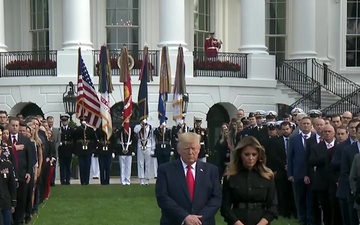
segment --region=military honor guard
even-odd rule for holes
[[[118,157],[120,168],[120,181],[122,185],[130,185],[131,183],[131,175],[132,157],[136,155],[135,154],[137,147],[138,142],[136,134],[134,132],[130,126],[128,131],[127,133],[124,127],[124,126],[119,127],[121,128],[115,130],[111,140],[114,150],[115,148],[116,155],[118,155]]]
[[[81,124],[81,126],[77,127],[75,131],[74,132],[74,145],[75,145],[74,149],[75,153],[78,157],[80,173],[80,181],[81,185],[88,185],[89,183],[90,175],[91,157],[92,155],[95,151],[97,140],[96,136],[95,131],[92,127],[88,126],[86,122],[86,117],[82,116],[80,117],[79,117]]]
[[[70,116],[66,114],[62,114],[60,118],[61,119],[60,134],[60,141],[58,149],[58,153],[60,172],[60,181],[62,185],[70,185],[71,169],[71,165],[73,150],[73,135],[74,129],[68,125],[69,120]]]
[[[198,117],[194,117],[194,128],[189,131],[197,134],[200,135],[201,139],[200,140],[200,144],[201,146],[198,158],[201,161],[206,162],[206,158],[209,157],[208,140],[208,136],[207,131],[206,129],[201,127],[202,122],[202,118]],[[238,124],[237,125],[238,127]]]
[[[171,143],[173,150],[175,159],[179,159],[179,155],[177,151],[178,138],[178,134],[185,133],[189,131],[191,129],[186,125],[185,121],[185,117],[183,115],[182,119],[177,125],[172,127],[172,131],[171,132],[172,136]]]
[[[152,125],[148,124],[146,119],[145,118],[142,122],[134,127],[134,132],[138,135],[137,154],[138,176],[139,177],[140,185],[149,185],[150,173],[151,157],[154,153],[155,147],[155,140]]]
[[[101,185],[109,185],[110,183],[110,175],[113,152],[111,147],[110,149],[110,141],[106,140],[108,139],[105,132],[100,128],[98,128],[97,130],[96,128],[95,136],[97,140],[95,149],[95,153],[97,156],[99,168],[99,172],[100,180]]]
[[[166,127],[166,122],[163,122],[159,127],[154,130],[154,135],[156,143],[155,150],[155,157],[156,155],[158,165],[165,163],[170,161],[170,156],[174,154],[172,150],[171,143],[171,131],[170,129]],[[167,118],[165,118],[165,121],[167,121]]]
[[[210,34],[209,32],[209,37],[205,39],[204,45],[205,53],[207,58],[217,58],[219,50],[220,50],[222,43],[222,41],[214,37],[215,33],[216,32],[211,32]]]
[[[265,118],[267,123],[270,122],[276,122],[276,119],[278,116],[277,112],[273,111],[268,111],[267,113],[266,111],[266,115]]]

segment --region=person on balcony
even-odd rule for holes
[[[211,32],[208,38],[206,38],[204,45],[205,53],[208,60],[216,60],[218,56],[218,51],[220,50],[222,43],[222,41],[221,40],[214,37],[215,33],[216,32]]]

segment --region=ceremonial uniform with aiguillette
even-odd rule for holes
[[[170,155],[174,153],[172,153],[171,140],[171,130],[165,126],[167,125],[165,124],[162,125],[155,129],[154,134],[156,142],[155,153],[156,159],[157,157],[157,162],[159,166],[162,164],[170,161]]]
[[[137,138],[131,127],[129,127],[129,135],[125,130],[123,126],[119,129],[116,129],[111,139],[112,147],[115,151],[116,155],[118,155],[119,164],[120,168],[120,180],[122,185],[130,185],[131,183],[131,175],[132,157],[135,156],[135,150],[137,146]]]
[[[73,138],[72,136],[74,132],[73,128],[68,126],[68,121],[70,117],[67,115],[61,115],[60,139],[59,147],[57,148],[58,152],[60,171],[60,181],[62,185],[70,185],[71,169],[71,165],[73,150]]]
[[[185,117],[183,117],[181,122],[176,126],[173,126],[172,129],[171,133],[172,135],[171,143],[174,154],[174,158],[177,159],[180,157],[177,151],[178,138],[178,134],[185,133],[189,131],[190,129],[184,122]]]
[[[155,149],[155,139],[153,133],[153,129],[151,125],[147,124],[146,120],[145,118],[142,122],[134,127],[134,131],[137,135],[138,137],[137,154],[138,176],[140,180],[140,185],[148,185],[149,183],[150,176],[151,156],[153,153]]]
[[[89,183],[90,175],[91,157],[92,155],[95,151],[97,140],[94,129],[86,125],[85,121],[83,121],[81,117],[80,119],[82,123],[82,124],[79,128],[78,126],[74,132],[75,149],[74,147],[75,153],[78,157],[80,173],[80,181],[81,185],[88,185]]]
[[[201,136],[200,143],[201,146],[200,151],[198,157],[199,160],[205,162],[206,162],[206,158],[209,156],[208,141],[208,137],[207,130],[201,127],[201,125],[202,119],[198,117],[194,117],[194,128],[189,131],[197,134]]]
[[[101,185],[108,185],[110,181],[110,175],[111,167],[113,150],[110,148],[110,141],[107,141],[106,135],[104,131],[100,128],[99,128],[95,131],[95,135],[97,139],[95,151],[96,156],[97,155],[99,166],[100,181]]]

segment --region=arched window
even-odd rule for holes
[[[204,50],[204,42],[211,30],[210,22],[211,14],[210,0],[194,0],[194,51],[197,52],[203,52]]]
[[[266,0],[266,45],[268,49],[269,54],[274,55],[281,61],[285,60],[286,44],[286,0]]]
[[[49,51],[49,7],[48,0],[31,0],[30,3],[30,12],[31,26],[30,30],[32,41],[32,50],[35,51]],[[39,54],[39,59],[44,59],[46,56],[46,54]],[[36,60],[35,58],[32,59]]]
[[[107,41],[107,45],[110,50],[120,50],[125,43],[129,50],[136,52],[139,50],[139,33],[140,29],[139,16],[139,0],[107,0],[106,9],[106,21]]]

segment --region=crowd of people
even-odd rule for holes
[[[310,110],[307,114],[301,108],[294,108],[290,114],[285,114],[279,122],[277,112],[271,111],[267,112],[259,110],[254,113],[250,112],[246,118],[244,111],[239,109],[237,118],[233,118],[229,124],[223,124],[220,139],[215,147],[219,156],[219,162],[220,180],[224,178],[220,175],[228,173],[226,169],[229,161],[231,165],[239,160],[236,150],[241,146],[241,140],[248,136],[256,137],[265,150],[266,160],[262,159],[267,168],[271,169],[275,175],[274,179],[277,195],[279,215],[289,218],[296,217],[301,225],[359,225],[360,194],[359,159],[360,145],[358,141],[360,137],[360,116],[353,116],[351,112],[345,112],[341,115],[324,115],[320,110]],[[225,178],[224,187],[227,183]],[[248,197],[252,194],[248,193]]]
[[[53,181],[53,173],[55,168],[56,158],[56,148],[53,136],[52,129],[54,121],[54,117],[49,117],[45,119],[41,116],[33,116],[24,118],[19,114],[15,117],[9,117],[5,111],[0,111],[0,173],[1,171],[0,180],[1,193],[0,206],[1,211],[0,218],[0,224],[9,225],[25,224],[30,223],[33,215],[37,213],[38,208],[40,204],[50,197],[50,186]]]

